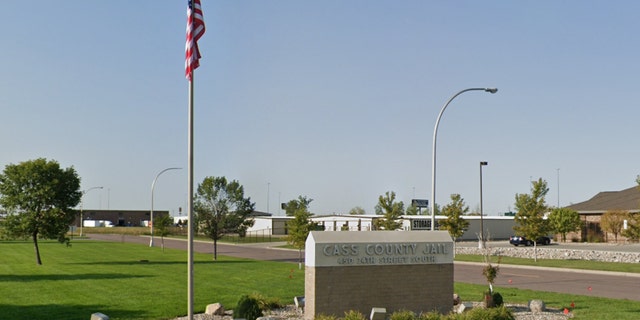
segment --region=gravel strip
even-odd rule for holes
[[[630,263],[640,263],[640,252],[627,252],[605,251],[590,250],[570,249],[560,249],[537,246],[537,259],[579,260]],[[491,256],[506,256],[520,258],[532,258],[534,255],[534,247],[523,247],[521,246],[508,248],[500,247],[482,249],[470,247],[456,247],[456,254],[462,254],[483,255],[488,251]]]
[[[573,313],[564,314],[562,310],[548,308],[545,312],[534,313],[530,312],[528,307],[524,305],[507,304],[505,305],[513,311],[516,320],[564,320],[573,318]],[[283,308],[268,311],[264,316],[266,318],[276,320],[304,320],[304,315],[301,309],[297,308],[293,305],[290,305]],[[216,316],[204,314],[194,314],[194,320],[233,320],[233,317],[229,315],[225,316]],[[474,302],[474,308],[478,307],[482,307],[481,302]],[[188,320],[188,317],[181,317],[180,318],[176,318],[173,320]]]

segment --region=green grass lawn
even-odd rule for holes
[[[36,265],[33,245],[29,242],[0,242],[0,319],[88,319],[93,312],[101,312],[113,319],[167,319],[187,314],[187,255],[185,251],[151,248],[141,245],[80,240],[72,242],[72,247],[68,248],[56,242],[40,242],[43,266]],[[283,303],[292,303],[293,297],[304,294],[304,272],[291,263],[267,262],[220,256],[215,263],[208,254],[194,254],[194,309],[201,313],[209,303],[220,302],[231,310],[243,294],[259,293],[267,297],[280,298]]]
[[[272,235],[260,233],[260,234],[249,233],[244,237],[240,237],[236,234],[226,234],[218,241],[222,243],[251,243],[274,242],[285,241],[285,236],[281,235]],[[110,234],[136,236],[145,235],[150,235],[150,229],[147,227],[85,227],[83,230],[84,235],[89,233],[98,234]],[[170,234],[167,238],[187,239],[187,227],[170,227],[169,230]],[[203,235],[194,235],[194,240],[208,241],[212,241],[210,238]],[[78,228],[73,234],[69,233],[68,235],[73,238],[78,238],[80,232]]]
[[[187,279],[186,252],[167,249],[164,254],[160,248],[150,248],[144,245],[76,240],[70,249],[56,242],[41,242],[43,266],[36,265],[32,242],[0,242],[0,319],[88,319],[93,312],[101,312],[109,315],[111,319],[169,319],[187,314]],[[232,309],[242,294],[258,293],[264,296],[278,298],[284,303],[291,304],[294,296],[304,295],[304,271],[298,269],[296,264],[289,263],[258,261],[220,256],[218,261],[214,262],[209,254],[195,254],[195,312],[202,312],[208,303],[220,302],[226,307]],[[543,299],[548,306],[558,308],[569,307],[572,301],[577,306],[573,309],[576,319],[636,319],[640,311],[640,302],[496,287],[496,291],[502,294],[506,303],[526,304],[530,299]],[[455,290],[465,300],[480,300],[488,286],[456,283]]]

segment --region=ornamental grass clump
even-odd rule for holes
[[[414,312],[407,310],[401,310],[392,313],[389,318],[391,320],[416,320],[417,318],[416,314]]]

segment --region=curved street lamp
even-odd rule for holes
[[[150,221],[150,232],[151,234],[149,247],[153,247],[154,243],[153,215],[154,205],[154,190],[157,180],[161,174],[167,171],[172,170],[178,170],[183,168],[174,167],[170,167],[172,168],[167,168],[159,172],[154,179],[151,186],[151,200]]]
[[[432,162],[431,201],[430,205],[431,217],[431,231],[435,231],[435,223],[436,181],[436,143],[438,126],[441,118],[444,112],[447,107],[456,97],[465,92],[470,91],[483,91],[488,92],[494,94],[499,90],[496,88],[469,88],[460,91],[451,97],[444,105],[441,110],[439,114],[434,128],[432,148]]]
[[[85,194],[92,190],[97,189],[103,189],[103,187],[102,186],[98,186],[96,187],[92,187],[86,190],[82,191],[81,192],[81,196],[80,213],[81,217],[80,222],[80,237],[84,236],[83,235],[83,198]]]

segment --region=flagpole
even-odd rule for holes
[[[194,261],[193,234],[195,230],[194,219],[194,181],[193,183],[194,172],[194,79],[195,70],[199,65],[199,61],[200,55],[197,42],[200,37],[204,34],[205,28],[202,9],[200,0],[189,0],[187,12],[187,29],[185,51],[186,54],[185,67],[186,76],[189,82],[188,141],[188,209],[187,207],[188,215],[188,319],[193,320],[194,312]]]
[[[194,283],[193,234],[194,227],[193,220],[193,163],[194,155],[193,157],[194,144],[193,140],[194,126],[193,116],[194,106],[194,100],[193,96],[194,88],[194,70],[191,70],[191,78],[189,82],[189,109],[188,152],[188,194],[189,196],[187,212],[188,210],[188,319],[193,320],[194,294]]]

